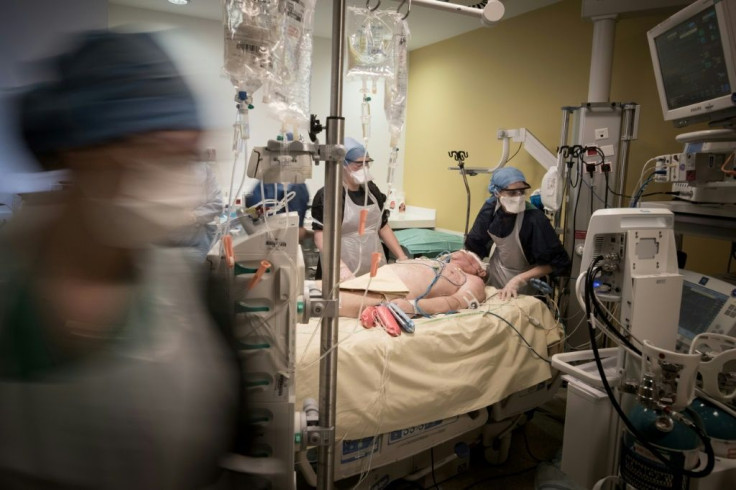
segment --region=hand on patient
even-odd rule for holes
[[[526,285],[526,281],[520,276],[522,275],[517,275],[508,281],[506,285],[499,291],[498,295],[501,300],[505,300],[518,297],[518,290],[525,285]]]

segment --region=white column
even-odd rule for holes
[[[590,68],[589,87],[587,102],[608,102],[610,98],[611,77],[615,31],[616,14],[608,16],[593,17],[594,27]]]

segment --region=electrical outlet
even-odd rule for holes
[[[608,133],[608,129],[606,128],[601,128],[599,129],[595,129],[595,138],[596,140],[607,139],[609,135]]]

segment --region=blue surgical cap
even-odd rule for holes
[[[365,147],[361,143],[354,139],[350,137],[346,137],[345,142],[346,154],[344,163],[346,164],[350,162],[364,157],[366,153]]]
[[[135,134],[163,130],[196,130],[201,128],[194,97],[169,57],[148,33],[121,33],[102,31],[84,34],[75,49],[55,60],[56,80],[29,90],[20,99],[21,130],[27,145],[36,154],[54,153],[61,150],[101,144]]]
[[[524,174],[519,170],[513,167],[504,167],[493,172],[488,188],[489,192],[494,195],[499,191],[506,188],[513,183],[518,182],[523,182],[527,187],[531,186],[526,182]]]

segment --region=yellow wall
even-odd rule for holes
[[[580,17],[581,0],[564,0],[556,4],[503,22],[489,29],[480,29],[411,52],[407,114],[404,184],[408,204],[437,209],[437,227],[463,232],[465,224],[466,194],[459,172],[447,170],[456,164],[447,154],[450,149],[469,151],[468,166],[493,167],[499,161],[502,145],[496,138],[497,129],[527,127],[553,152],[560,142],[561,106],[577,106],[587,99],[593,23]],[[673,139],[682,131],[663,121],[645,32],[673,13],[669,12],[619,19],[616,24],[611,101],[640,103],[641,107],[639,139],[631,144],[625,191],[631,192],[647,159],[660,154],[679,151],[682,146]],[[685,250],[690,256],[687,268],[710,274],[723,272],[730,244],[718,241],[704,241],[685,237]],[[511,162],[523,171],[533,188],[539,187],[544,171],[523,149]],[[468,178],[472,195],[470,224],[487,196],[488,174]],[[647,192],[668,190],[669,186],[662,185],[649,187]],[[700,125],[685,130],[704,129]],[[518,145],[512,142],[512,155]]]

